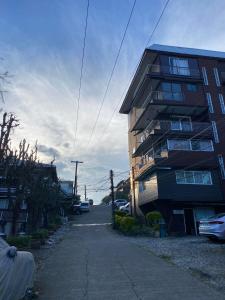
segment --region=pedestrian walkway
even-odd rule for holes
[[[48,258],[45,266],[38,277],[38,285],[41,289],[40,300],[78,300],[82,299],[97,300],[134,300],[138,299],[171,300],[200,300],[225,299],[225,296],[214,290],[186,272],[154,255],[145,248],[130,242],[128,238],[122,236],[113,231],[108,223],[110,222],[110,207],[101,206],[99,207],[93,207],[90,213],[77,216],[74,225],[80,224],[87,226],[71,226],[71,230],[65,236],[63,241],[56,248],[53,255]]]

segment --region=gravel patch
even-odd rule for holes
[[[192,272],[192,274],[198,277],[205,282],[211,284],[215,288],[225,292],[225,243],[213,242],[209,241],[207,238],[201,237],[195,237],[178,237],[156,238],[144,238],[140,237],[136,238],[131,238],[133,243],[134,242],[142,246],[146,247],[152,252],[164,259],[184,269],[186,269]]]

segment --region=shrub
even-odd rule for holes
[[[31,239],[38,239],[43,240],[47,238],[49,233],[48,234],[48,230],[46,229],[41,229],[37,231],[33,233],[32,233],[31,237],[33,238]]]
[[[159,225],[161,220],[163,219],[161,213],[158,211],[153,211],[146,214],[146,216],[147,224],[155,230],[159,230]]]
[[[53,222],[51,222],[57,225],[62,225],[62,221],[60,217],[59,216],[55,216]]]
[[[15,246],[16,247],[19,249],[28,248],[30,245],[31,237],[29,236],[11,236],[6,239],[7,243],[11,246]]]
[[[116,209],[115,214],[122,217],[127,215],[127,213],[119,210],[117,210]]]
[[[137,225],[137,222],[135,218],[130,216],[123,216],[125,217],[121,217],[120,226],[121,231],[125,233],[129,233],[132,232],[132,228]]]

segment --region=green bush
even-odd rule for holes
[[[41,229],[37,231],[33,233],[32,233],[31,237],[33,238],[31,239],[43,240],[47,238],[49,233],[47,229]]]
[[[19,249],[27,248],[31,246],[30,245],[31,237],[29,236],[9,236],[11,237],[7,237],[6,241],[10,246],[14,246],[18,248]]]
[[[146,214],[146,218],[147,224],[155,230],[159,230],[159,226],[160,222],[163,218],[160,212],[158,211],[154,211],[150,212]]]
[[[122,217],[127,215],[127,213],[122,211],[116,210],[115,213],[115,215],[120,216]]]
[[[137,222],[135,218],[130,216],[123,216],[125,217],[121,217],[120,226],[121,231],[125,233],[129,233],[132,232],[132,228],[137,225]]]
[[[62,225],[62,221],[60,217],[59,216],[55,216],[52,223],[56,224],[57,225]]]

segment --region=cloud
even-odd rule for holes
[[[56,148],[50,147],[44,146],[46,145],[40,145],[39,143],[38,147],[38,151],[44,154],[49,157],[54,158],[58,158],[60,157],[60,153],[59,152]]]

